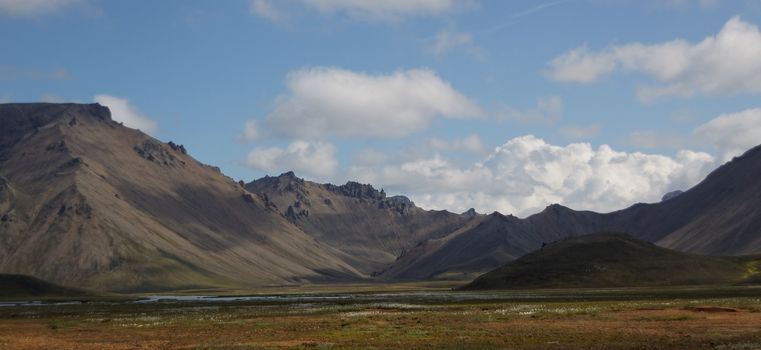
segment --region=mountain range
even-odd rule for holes
[[[342,185],[322,184],[304,180],[289,172],[244,183],[225,176],[218,168],[200,163],[181,145],[173,142],[164,143],[112,120],[108,108],[95,104],[0,104],[0,273],[26,274],[68,286],[97,290],[124,291],[199,288],[239,288],[271,285],[368,280],[389,281],[444,279],[469,280],[551,243],[569,237],[601,232],[624,232],[638,239],[683,252],[713,255],[743,255],[761,252],[761,150],[757,147],[717,169],[688,192],[671,194],[660,203],[641,204],[606,214],[574,210],[555,204],[526,219],[494,212],[485,216],[472,210],[462,213],[421,209],[404,196],[389,196],[369,185],[351,182]]]

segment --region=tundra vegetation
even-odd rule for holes
[[[442,284],[324,286],[305,290],[296,287],[288,292],[299,294],[259,295],[252,300],[224,301],[180,301],[168,296],[163,300],[147,303],[111,296],[86,300],[49,299],[38,305],[0,307],[0,348],[27,349],[55,348],[60,349],[295,349],[312,348],[335,349],[371,348],[381,349],[418,348],[479,349],[502,348],[541,349],[624,349],[637,348],[706,349],[756,349],[761,347],[761,289],[754,287],[690,287],[607,289],[576,289],[473,292],[451,291]]]

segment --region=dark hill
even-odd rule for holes
[[[47,282],[33,277],[22,275],[4,274],[0,274],[0,297],[12,298],[19,297],[68,297],[92,295],[89,293],[81,290],[69,288]]]
[[[748,257],[710,257],[679,252],[660,247],[648,242],[637,240],[625,234],[594,234],[565,239],[548,245],[478,278],[463,288],[469,290],[492,289],[567,288],[592,288],[732,284],[745,282],[755,277],[760,260]]]

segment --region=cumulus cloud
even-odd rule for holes
[[[594,149],[589,143],[574,143],[564,146],[553,145],[531,135],[512,139],[496,149],[483,162],[461,166],[439,155],[415,160],[405,160],[395,163],[355,165],[349,169],[349,175],[361,181],[381,185],[389,191],[407,194],[420,205],[429,208],[438,208],[460,211],[473,207],[483,212],[497,211],[525,216],[535,212],[552,203],[560,203],[578,209],[608,211],[623,208],[639,201],[658,201],[664,193],[676,189],[686,189],[701,180],[714,166],[714,158],[704,152],[680,151],[673,157],[653,154],[618,152],[606,145]]]
[[[440,15],[454,10],[463,1],[449,0],[390,0],[378,1],[356,0],[291,0],[290,2],[313,9],[325,14],[343,13],[352,18],[361,20],[374,21],[397,21],[409,17]],[[277,20],[283,17],[283,10],[276,8],[271,0],[250,0],[251,12],[265,18]],[[283,1],[277,3],[282,5]]]
[[[54,13],[72,5],[84,2],[81,0],[0,0],[0,15],[24,17],[44,15]]]
[[[561,119],[563,112],[563,101],[561,97],[557,96],[542,97],[537,99],[536,107],[524,110],[514,108],[509,106],[504,108],[496,113],[496,119],[500,121],[512,121],[529,124],[533,123],[540,124],[553,124],[557,122]]]
[[[739,156],[747,150],[761,144],[761,108],[754,108],[735,113],[723,114],[702,125],[695,129],[694,135],[702,140],[706,140],[714,145],[717,150],[722,161],[727,161],[736,156]]]
[[[129,127],[138,129],[149,134],[155,133],[158,129],[158,122],[144,115],[135,107],[131,105],[127,99],[104,94],[94,96],[93,101],[109,108],[111,112],[113,120],[120,122]]]
[[[679,39],[663,43],[650,45],[639,43],[611,46],[599,51],[590,50],[587,46],[582,46],[569,51],[550,61],[547,75],[554,80],[567,82],[588,83],[594,82],[605,76],[618,71],[629,71],[642,73],[661,83],[655,85],[640,87],[638,91],[639,98],[645,102],[668,96],[691,96],[696,94],[715,95],[732,95],[744,93],[761,93],[761,34],[758,27],[737,17],[733,17],[726,23],[718,34],[706,38],[700,42],[694,43]]]
[[[274,109],[266,118],[266,125],[280,135],[298,139],[319,139],[330,136],[347,137],[402,137],[423,129],[436,117],[457,118],[481,116],[482,112],[478,105],[456,90],[432,71],[425,69],[415,69],[397,72],[387,75],[374,75],[335,68],[309,68],[290,73],[285,81],[289,92],[277,98]]]
[[[244,164],[254,169],[269,172],[279,172],[290,170],[303,174],[323,178],[334,174],[338,167],[335,148],[331,143],[321,142],[294,141],[285,148],[277,147],[262,147],[253,149],[248,155]]]

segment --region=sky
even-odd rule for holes
[[[462,212],[472,207],[479,211],[528,216],[553,203],[602,212],[618,210],[638,202],[658,202],[666,192],[690,189],[715,168],[761,142],[761,0],[385,0],[238,0],[216,1],[0,0],[0,102],[96,102],[110,107],[114,119],[162,140],[183,144],[198,161],[219,166],[231,178],[247,181],[292,170],[310,180],[340,184],[350,180],[373,184],[391,194],[405,194],[422,207]]]

